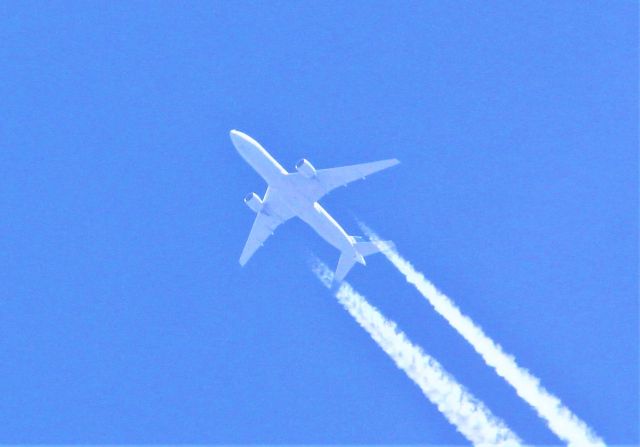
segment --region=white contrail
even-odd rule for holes
[[[484,404],[475,398],[449,374],[441,366],[437,361],[425,353],[417,346],[411,343],[403,333],[397,329],[395,323],[385,318],[376,308],[371,305],[347,283],[343,281],[336,293],[336,297],[341,304],[393,360],[420,388],[425,395],[460,433],[475,445],[488,446],[510,446],[521,445],[521,441],[501,420],[494,416]],[[330,289],[334,274],[322,263],[318,261],[313,267],[314,273]]]
[[[514,358],[503,351],[501,347],[490,338],[446,296],[394,250],[380,245],[381,250],[389,260],[405,277],[407,282],[413,285],[465,340],[470,343],[477,353],[481,355],[486,364],[494,368],[497,374],[507,381],[516,391],[521,398],[534,408],[540,417],[545,420],[550,430],[557,436],[571,446],[599,445],[603,446],[604,442],[581,420],[568,409],[558,398],[551,394],[541,385],[539,380],[517,364]],[[361,229],[375,242],[380,241],[379,237],[364,224],[360,222]]]

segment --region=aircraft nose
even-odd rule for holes
[[[235,129],[230,131],[229,135],[231,140],[235,147],[239,150],[243,145],[245,139],[244,138],[243,139],[244,135],[243,133]]]
[[[247,135],[235,129],[230,131],[230,137],[233,144],[236,149],[242,156],[246,158],[247,154],[252,153],[255,147],[256,143]]]
[[[232,141],[234,141],[240,137],[241,132],[237,131],[239,130],[232,129],[229,133],[229,135]]]

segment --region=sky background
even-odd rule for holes
[[[405,257],[609,444],[639,444],[638,235],[638,7],[636,2],[308,2],[50,2],[8,1],[0,8],[0,443],[466,443],[464,439],[351,318],[311,273],[308,262],[312,252],[334,267],[339,253],[297,219],[284,224],[243,269],[237,262],[255,216],[241,201],[249,191],[263,195],[266,185],[234,150],[227,132],[235,127],[254,137],[288,170],[302,157],[323,168],[396,157],[403,164],[328,195],[322,203],[350,234],[359,235],[358,218],[395,243]],[[560,441],[380,254],[351,270],[348,281],[529,444],[556,444]]]

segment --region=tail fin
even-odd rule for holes
[[[368,256],[382,251],[395,248],[395,244],[391,241],[378,241],[374,242],[368,241],[357,241],[355,244],[355,248],[357,252],[364,256]]]

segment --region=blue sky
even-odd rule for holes
[[[609,444],[639,443],[638,242],[638,11],[636,2],[406,2],[390,4],[368,2],[23,2],[0,5],[0,96],[0,234],[0,443],[414,443],[459,444],[466,442],[329,294],[308,269],[311,252],[335,266],[338,253],[299,221],[287,222],[243,270],[237,261],[254,217],[241,201],[247,192],[263,193],[266,185],[236,153],[227,136],[237,127],[260,141],[288,170],[303,156],[320,168],[397,157],[402,165],[330,194],[322,203],[350,234],[359,234],[357,218],[397,244],[399,251]],[[381,255],[352,270],[348,281],[530,444],[559,443],[537,416],[422,299]]]

